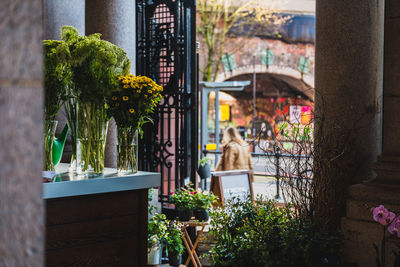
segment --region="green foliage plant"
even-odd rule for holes
[[[55,119],[61,106],[66,99],[66,91],[67,87],[71,81],[71,74],[70,67],[66,59],[69,51],[68,47],[64,41],[52,40],[43,40],[44,58],[44,80],[45,114],[45,121],[50,121]]]
[[[184,248],[181,233],[181,224],[176,221],[172,221],[168,220],[164,214],[155,213],[148,221],[148,249],[154,246],[158,246],[162,245],[166,247],[169,252],[173,253],[182,254],[184,250]]]
[[[168,236],[168,220],[167,220],[165,215],[163,214],[155,213],[154,216],[149,219],[148,224],[148,246],[149,250],[152,246],[156,246],[161,244],[165,242]]]
[[[55,120],[61,106],[66,99],[66,90],[71,80],[71,76],[70,67],[66,60],[66,56],[68,55],[68,47],[64,41],[50,40],[43,40],[44,62],[44,137],[44,170],[54,170],[54,166],[52,156],[52,148],[56,124]]]
[[[281,267],[302,266],[307,267],[324,266],[340,266],[341,241],[338,234],[329,234],[315,227],[310,221],[297,216],[296,211],[291,207],[277,207],[273,201],[263,202],[260,198],[255,201],[235,199],[227,204],[225,209],[216,209],[211,212],[211,234],[216,243],[211,252],[213,266],[268,266]]]
[[[210,164],[211,160],[212,159],[208,157],[204,157],[198,161],[198,165],[201,166],[206,166],[204,165]]]
[[[184,248],[182,238],[181,229],[181,225],[179,222],[175,221],[168,221],[167,228],[167,236],[165,240],[165,244],[167,248],[168,252],[168,253],[181,254],[184,252]]]
[[[130,67],[130,62],[125,51],[121,48],[116,46],[111,43],[101,39],[98,33],[87,36],[80,36],[78,31],[74,27],[68,26],[64,26],[61,30],[61,39],[67,44],[69,51],[67,59],[71,67],[73,85],[73,94],[78,105],[77,114],[78,120],[77,135],[81,142],[81,155],[83,163],[83,171],[88,170],[90,165],[93,169],[94,173],[101,173],[104,168],[104,157],[105,137],[107,130],[107,123],[110,118],[107,111],[108,107],[106,103],[106,99],[117,85],[115,77],[122,74],[128,74]]]
[[[206,191],[199,189],[195,191],[194,192],[193,197],[194,205],[194,209],[199,210],[203,210],[207,211],[208,209],[212,207],[212,205],[216,203],[218,198],[211,192]]]
[[[94,105],[105,106],[105,97],[111,94],[116,85],[115,75],[128,74],[130,67],[130,61],[127,56],[125,51],[121,48],[107,41],[101,39],[101,34],[97,33],[86,36],[80,36],[78,31],[73,26],[64,26],[61,30],[61,38],[68,45],[70,54],[69,60],[73,76],[75,94],[78,98],[80,102],[89,103],[94,103]]]

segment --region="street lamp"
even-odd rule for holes
[[[255,144],[256,130],[255,126],[256,112],[256,55],[253,55],[253,117],[252,130],[253,140],[253,152],[255,152],[255,148],[256,142]]]

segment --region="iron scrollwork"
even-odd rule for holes
[[[195,49],[195,8],[194,1],[180,0],[149,0],[145,1],[137,1],[137,74],[149,76],[164,87],[163,99],[157,107],[154,116],[154,124],[147,124],[144,128],[144,134],[143,139],[139,141],[139,169],[149,171],[156,171],[161,173],[162,180],[160,200],[163,202],[168,201],[168,194],[172,189],[183,185],[185,178],[190,177],[194,181],[197,158],[197,86],[196,75],[197,69]]]

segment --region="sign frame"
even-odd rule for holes
[[[219,203],[223,208],[225,205],[225,199],[223,187],[222,182],[222,177],[239,175],[244,174],[248,175],[247,176],[247,180],[249,187],[251,199],[252,201],[254,200],[253,185],[253,170],[231,170],[227,171],[215,171],[211,173],[211,177],[210,192],[211,192],[219,198]]]

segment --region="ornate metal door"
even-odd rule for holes
[[[154,124],[148,123],[144,129],[143,139],[139,140],[139,170],[160,172],[162,177],[160,198],[161,202],[168,201],[168,195],[171,190],[184,184],[186,178],[194,182],[197,159],[198,140],[197,133],[197,66],[196,54],[195,0],[137,0],[137,74],[149,76],[164,87],[164,97],[158,106],[154,116]]]

